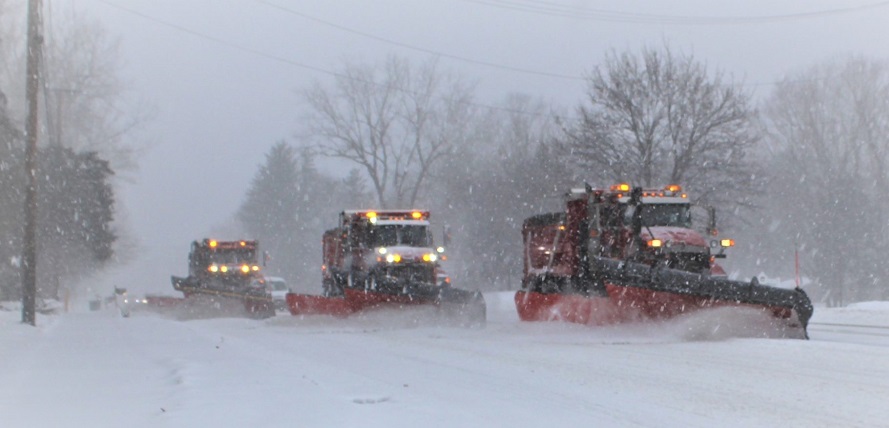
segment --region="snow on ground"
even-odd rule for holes
[[[709,314],[664,323],[599,328],[558,323],[522,323],[517,320],[511,293],[487,293],[489,324],[484,330],[434,326],[424,308],[397,313],[382,312],[345,320],[319,316],[300,318],[282,314],[267,321],[227,318],[182,321],[142,311],[123,319],[115,310],[83,311],[38,317],[38,328],[21,325],[19,311],[0,310],[0,425],[36,427],[79,426],[114,427],[244,427],[409,427],[501,426],[516,427],[562,426],[725,427],[778,426],[786,427],[889,426],[889,330],[839,325],[889,326],[889,302],[870,302],[839,309],[816,309],[809,341],[731,337]],[[714,334],[688,333],[703,327]]]

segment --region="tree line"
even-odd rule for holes
[[[768,95],[757,101],[742,82],[666,45],[625,52],[612,51],[587,75],[584,102],[567,110],[529,95],[511,94],[492,106],[474,98],[475,84],[431,61],[417,64],[392,56],[379,63],[347,63],[331,82],[316,82],[302,92],[311,110],[300,125],[295,144],[277,143],[261,166],[238,217],[259,236],[268,236],[277,252],[289,258],[281,269],[304,289],[313,291],[320,282],[320,236],[324,229],[336,226],[336,213],[346,208],[431,208],[433,224],[450,226],[452,241],[448,266],[455,283],[468,288],[515,289],[522,273],[520,224],[527,216],[561,209],[563,193],[585,183],[600,187],[623,181],[645,186],[683,185],[696,205],[718,209],[721,231],[743,243],[731,252],[728,269],[742,275],[776,271],[790,279],[797,253],[810,293],[828,305],[888,297],[889,270],[876,260],[887,242],[887,157],[889,153],[889,71],[883,61],[854,56],[831,59],[776,82]],[[312,161],[317,156],[341,160],[350,172],[346,180],[318,171]],[[262,218],[260,206],[276,211],[275,218]],[[273,167],[289,157],[288,168]]]
[[[127,133],[145,117],[133,112],[124,113],[124,83],[119,79],[120,63],[116,41],[106,34],[102,25],[79,14],[70,6],[57,9],[60,19],[44,30],[40,98],[40,132],[38,152],[37,282],[39,298],[57,298],[86,278],[92,277],[121,255],[121,227],[115,220],[117,209],[115,193],[117,176],[133,169],[132,146]],[[0,69],[0,300],[20,299],[25,177],[24,163],[25,141],[23,132],[25,56],[24,3],[6,0],[0,0],[0,63],[5,64]]]
[[[588,73],[582,102],[566,108],[528,94],[509,94],[494,103],[476,98],[477,82],[445,69],[435,60],[417,63],[394,55],[375,63],[347,62],[332,79],[307,86],[300,94],[308,107],[292,142],[276,142],[259,168],[236,216],[246,231],[261,241],[273,258],[269,269],[308,291],[319,285],[321,231],[335,226],[340,210],[362,208],[430,208],[438,240],[448,224],[452,240],[447,268],[459,286],[487,290],[517,288],[521,269],[521,222],[530,215],[558,210],[567,189],[587,183],[599,187],[622,181],[647,186],[682,183],[697,206],[717,208],[722,232],[741,243],[731,254],[728,269],[746,275],[769,271],[792,277],[796,254],[812,296],[829,304],[888,297],[889,269],[877,260],[887,243],[889,124],[889,72],[885,61],[857,56],[836,57],[805,68],[772,84],[756,99],[746,85],[690,55],[665,46],[610,52]],[[45,139],[41,147],[39,252],[42,293],[52,296],[65,284],[82,278],[125,254],[126,235],[115,219],[115,182],[135,166],[128,131],[145,119],[143,114],[122,114],[125,84],[118,77],[117,43],[100,26],[70,9],[46,36],[42,96]],[[18,285],[21,218],[21,122],[24,91],[19,77],[24,74],[21,4],[0,0],[0,133],[0,293],[9,297]],[[318,168],[319,161],[338,165],[333,171]]]

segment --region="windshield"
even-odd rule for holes
[[[213,251],[209,252],[209,262],[217,264],[244,264],[242,263],[254,264],[256,260],[254,251],[245,251],[241,250],[239,251]]]
[[[391,225],[379,225],[371,227],[368,232],[368,241],[371,247],[380,247],[401,245],[415,247],[427,247],[431,246],[431,240],[428,235],[426,225],[407,225],[393,224]]]
[[[687,204],[645,204],[642,212],[643,216],[642,222],[644,227],[663,226],[690,228],[692,224],[690,206]],[[634,210],[631,208],[626,210],[626,218],[627,224],[632,224],[632,217]]]
[[[287,291],[287,287],[285,282],[283,281],[271,280],[272,281],[268,281],[269,286],[271,290],[276,291]]]

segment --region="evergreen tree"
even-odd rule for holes
[[[22,133],[12,122],[7,114],[6,105],[6,96],[0,90],[0,299],[10,299],[17,298],[21,283],[20,274],[20,268],[13,262],[21,256],[23,201],[20,187],[24,180],[24,170],[21,166],[24,153],[24,141]]]
[[[271,253],[271,262],[265,271],[270,275],[284,277],[292,289],[302,291],[316,291],[320,288],[321,238],[324,231],[337,226],[339,212],[345,209],[367,208],[364,204],[371,198],[358,170],[353,170],[345,179],[339,180],[318,171],[311,150],[305,147],[298,152],[284,141],[274,145],[266,156],[266,161],[259,168],[243,204],[239,209],[238,218],[252,237],[259,240],[263,248]]]
[[[38,167],[38,258],[40,265],[38,272],[38,282],[41,295],[58,298],[58,289],[65,280],[78,279],[100,267],[111,258],[116,237],[111,225],[114,218],[114,194],[109,180],[113,174],[108,161],[101,159],[96,152],[77,153],[70,149],[59,146],[52,146],[40,151]]]
[[[366,180],[362,177],[360,169],[352,168],[346,177],[342,179],[340,185],[341,189],[339,196],[341,200],[339,205],[345,207],[357,208],[372,207],[376,206],[368,190]]]
[[[297,160],[293,148],[283,141],[279,141],[271,149],[254,177],[244,202],[236,215],[252,239],[258,239],[262,249],[270,254],[271,258],[267,271],[271,276],[282,276],[289,280],[295,274],[293,267],[297,259],[293,251],[295,242],[293,233],[296,229],[299,191],[297,187],[298,179]]]

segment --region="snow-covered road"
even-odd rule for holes
[[[17,313],[0,313],[0,425],[30,427],[83,426],[257,427],[274,426],[326,427],[491,426],[526,427],[553,426],[801,426],[889,426],[889,330],[870,329],[872,334],[851,333],[833,324],[889,325],[889,305],[877,303],[865,307],[816,311],[810,341],[732,338],[733,332],[713,330],[709,315],[662,324],[599,328],[553,323],[518,323],[509,293],[488,294],[489,323],[486,329],[474,330],[430,326],[421,308],[398,314],[380,313],[357,319],[280,316],[270,320],[218,319],[179,321],[144,312],[125,319],[111,311],[84,312],[41,318],[37,329],[15,323]]]

